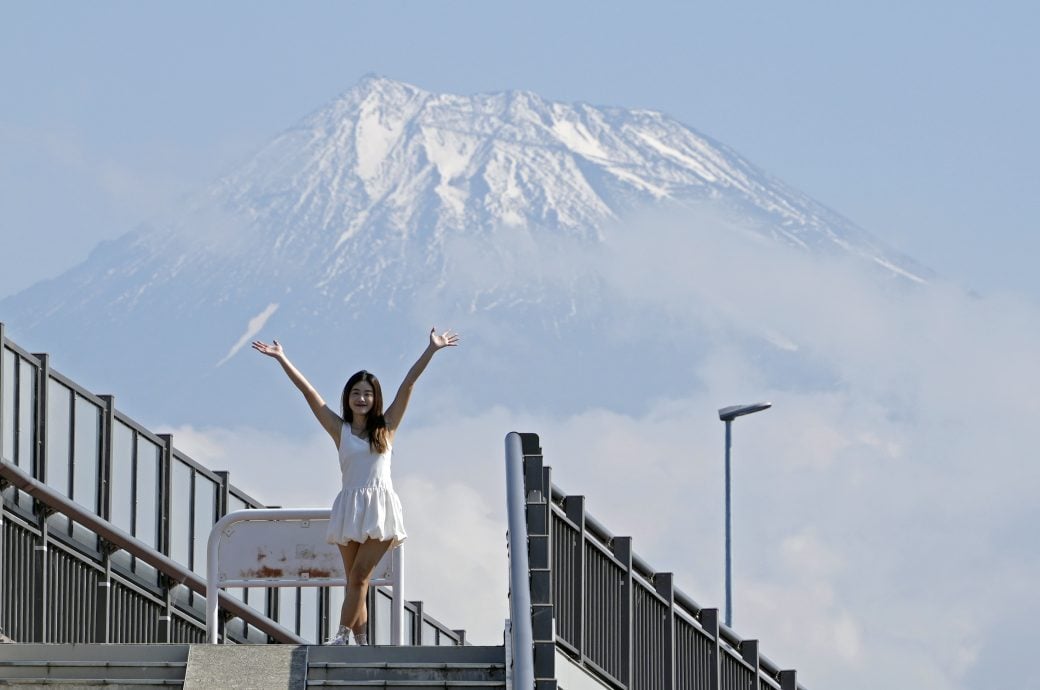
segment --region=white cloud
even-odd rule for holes
[[[227,354],[215,365],[219,367],[228,361],[260,331],[272,315],[277,311],[279,303],[270,303],[264,310],[249,320],[245,331],[231,348]]]
[[[761,641],[764,653],[785,667],[795,667],[807,687],[949,689],[1013,686],[1017,671],[1002,662],[1001,628],[1039,617],[1040,557],[1033,546],[1040,476],[1032,430],[1040,408],[1034,389],[1040,378],[1040,308],[1011,295],[973,296],[947,284],[878,287],[878,275],[858,264],[826,262],[705,223],[682,226],[649,223],[612,241],[602,257],[558,257],[539,274],[547,286],[569,265],[604,275],[600,305],[616,322],[591,349],[607,350],[620,339],[648,343],[665,336],[655,324],[670,322],[669,338],[692,333],[707,340],[691,363],[689,392],[671,397],[638,391],[640,362],[616,361],[610,399],[589,399],[587,409],[564,415],[543,413],[536,399],[515,399],[502,390],[502,406],[466,412],[466,374],[415,394],[423,413],[407,420],[395,450],[395,473],[410,526],[408,586],[426,600],[433,615],[484,643],[500,640],[505,588],[503,437],[511,430],[538,432],[558,485],[588,497],[588,510],[615,532],[634,536],[636,551],[661,570],[675,572],[678,586],[704,606],[722,605],[722,428],[715,411],[726,404],[772,400],[774,409],[735,422],[733,454],[735,629]],[[175,434],[232,471],[232,479],[269,503],[323,505],[337,482],[333,450],[319,434],[300,440],[252,430],[185,429]],[[779,335],[798,349],[769,347]],[[466,328],[495,327],[476,315]],[[529,261],[538,262],[537,250],[522,243]],[[554,397],[551,380],[539,394]],[[466,347],[453,354],[465,365]],[[522,324],[508,334],[523,338]]]

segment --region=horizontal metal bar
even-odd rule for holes
[[[72,667],[137,668],[163,668],[182,667],[186,665],[187,661],[117,661],[85,660],[59,660],[6,660],[0,661],[0,667]]]
[[[483,680],[468,681],[454,680],[440,681],[418,680],[307,680],[307,686],[337,686],[380,687],[432,687],[436,688],[461,687],[506,687],[505,681]]]
[[[347,578],[310,578],[312,579],[288,580],[256,579],[231,579],[221,580],[219,584],[220,588],[257,587],[284,588],[314,587],[347,586]]]
[[[607,559],[610,564],[623,571],[627,570],[625,564],[618,559],[608,547],[595,541],[588,540],[587,544],[597,551],[602,556]]]
[[[18,681],[16,687],[34,687],[38,685],[53,686],[73,685],[77,688],[92,686],[107,687],[105,686],[125,687],[148,686],[162,686],[183,687],[184,679],[121,678],[116,681],[106,679],[84,678],[86,679],[75,678],[61,679],[50,676],[42,677],[20,677],[16,679],[4,679],[1,684],[6,685],[12,680]]]
[[[19,357],[26,360],[31,364],[38,369],[42,366],[42,362],[32,353],[22,348],[9,339],[4,338],[3,347],[10,350]]]
[[[113,411],[114,420],[123,424],[138,432],[139,435],[143,436],[149,441],[161,447],[164,443],[162,439],[156,434],[147,429],[144,425],[130,417],[125,413],[115,408]]]
[[[99,407],[104,407],[104,401],[95,394],[61,373],[51,368],[48,372],[49,377],[59,384],[68,388],[74,393],[84,399]]]
[[[503,664],[471,662],[464,663],[420,662],[310,662],[309,666],[313,668],[318,667],[325,669],[414,669],[455,670],[461,669],[470,670],[492,669],[501,668]]]
[[[639,587],[647,595],[666,607],[670,606],[668,600],[657,592],[653,585],[645,581],[640,577],[633,577],[633,584]]]

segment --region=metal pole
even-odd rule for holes
[[[732,574],[731,551],[731,471],[730,467],[731,439],[731,428],[732,420],[725,420],[725,427],[725,610],[725,625],[732,629]]]
[[[391,622],[391,631],[392,645],[403,646],[404,595],[402,590],[403,576],[403,559],[402,554],[403,544],[394,549],[392,554],[393,584]]]
[[[507,507],[510,569],[510,615],[512,623],[512,639],[514,648],[512,678],[512,687],[518,690],[533,690],[535,683],[533,663],[533,639],[528,548],[528,537],[526,528],[524,478],[522,441],[519,433],[511,432],[505,437],[506,450]]]

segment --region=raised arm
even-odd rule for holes
[[[323,399],[298,369],[288,359],[278,341],[274,340],[270,345],[256,340],[252,344],[253,349],[277,360],[291,381],[301,392],[311,410],[322,426],[331,437],[338,449],[343,421],[335,412],[328,407]]]
[[[393,401],[384,414],[388,430],[392,433],[397,429],[404,415],[415,383],[426,368],[435,353],[443,348],[457,346],[460,337],[450,330],[438,335],[435,329],[431,329],[429,337],[429,344],[407,373]]]

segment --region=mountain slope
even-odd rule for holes
[[[0,315],[14,336],[60,354],[59,365],[94,371],[101,351],[122,364],[112,383],[139,392],[142,380],[168,389],[170,405],[156,413],[178,420],[203,385],[208,388],[204,408],[215,415],[243,386],[234,356],[251,336],[266,326],[314,343],[308,353],[329,370],[338,365],[332,342],[357,334],[359,325],[385,340],[414,332],[413,319],[451,318],[455,323],[474,311],[489,311],[580,347],[611,313],[594,270],[559,268],[550,276],[543,267],[546,251],[561,245],[577,256],[603,246],[604,232],[641,233],[637,215],[648,207],[677,215],[708,206],[782,246],[865,262],[885,275],[909,282],[925,280],[927,271],[890,252],[850,222],[753,167],[734,152],[658,112],[548,102],[526,91],[472,96],[435,94],[392,80],[370,77],[278,136],[246,162],[190,199],[178,216],[100,246],[84,263],[59,277],[0,302]]]

